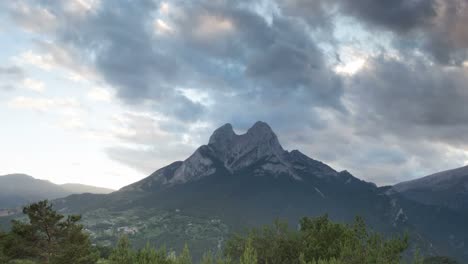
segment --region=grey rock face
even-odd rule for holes
[[[213,150],[228,170],[235,171],[248,166],[263,158],[270,157],[275,157],[279,163],[284,164],[284,157],[286,153],[280,144],[277,137],[268,124],[261,122],[256,122],[244,135],[236,135],[232,129],[230,124],[225,125],[216,130],[210,138],[208,146]]]

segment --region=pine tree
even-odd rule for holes
[[[148,243],[143,249],[139,250],[139,251],[136,257],[135,264],[170,264],[174,262],[169,258],[165,247],[159,248],[161,249],[157,250],[151,247]]]
[[[246,243],[244,251],[240,259],[240,264],[257,264],[257,254],[252,244],[252,240],[253,239],[249,238]]]
[[[130,243],[127,237],[123,236],[119,240],[116,247],[111,254],[109,258],[110,262],[110,264],[127,264],[134,263],[135,258],[135,254],[131,248]]]
[[[65,263],[64,260],[68,263],[84,264],[95,263],[98,258],[98,253],[93,249],[90,241],[88,235],[83,232],[83,226],[78,224],[81,218],[80,216],[72,215],[66,218],[52,209],[52,205],[46,200],[26,206],[22,212],[28,216],[30,222],[13,221],[12,229],[5,242],[5,252],[9,259],[26,259],[37,260],[44,263]]]
[[[182,252],[177,258],[176,264],[191,264],[192,262],[190,252],[187,244],[186,243]]]

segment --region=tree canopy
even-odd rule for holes
[[[2,235],[2,253],[6,261],[21,260],[26,260],[35,261],[41,263],[54,263],[61,264],[65,263],[84,264],[94,263],[98,260],[98,255],[97,251],[93,249],[89,237],[83,230],[83,226],[78,223],[82,217],[75,215],[63,216],[52,209],[52,205],[46,200],[24,207],[23,212],[28,218],[27,222],[15,220],[12,223],[12,231],[7,234]]]
[[[321,263],[372,264],[387,264],[400,263],[403,252],[408,248],[408,238],[405,236],[387,239],[377,233],[371,233],[367,231],[364,221],[360,218],[356,218],[355,223],[348,225],[331,222],[327,216],[313,218],[302,218],[299,230],[291,230],[285,223],[277,222],[273,225],[251,230],[248,236],[237,235],[226,243],[225,254],[235,259],[243,258],[245,253],[243,250],[252,247],[256,255],[259,264],[279,264],[284,263],[297,264]]]

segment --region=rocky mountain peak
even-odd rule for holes
[[[214,131],[209,140],[209,144],[212,145],[219,145],[230,144],[236,135],[231,124],[230,123],[226,123],[226,124],[220,127]]]
[[[304,181],[304,176],[327,179],[327,181],[342,180],[334,169],[319,161],[310,158],[296,149],[290,152],[283,149],[276,135],[267,123],[258,121],[243,134],[236,134],[231,124],[227,123],[215,130],[209,140],[208,144],[200,147],[186,160],[172,164],[155,172],[147,179],[129,186],[124,190],[150,189],[154,186],[168,186],[196,181],[219,172],[224,173],[228,172],[233,173],[250,171],[258,176],[267,175],[273,177],[290,177],[298,181]]]
[[[233,169],[237,167],[243,167],[264,157],[273,156],[281,157],[284,153],[284,151],[279,142],[277,137],[268,124],[260,121],[254,124],[245,134],[239,135],[235,134],[230,124],[226,124],[217,129],[210,138],[208,146],[213,149],[218,156],[228,169]]]
[[[270,126],[266,123],[261,121],[257,121],[252,127],[248,129],[247,134],[251,135],[252,136],[267,136],[269,137],[276,136]]]

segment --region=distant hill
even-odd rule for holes
[[[54,199],[69,196],[67,195],[82,193],[111,193],[113,190],[91,186],[76,184],[70,184],[58,185],[46,180],[35,179],[34,177],[23,174],[10,174],[8,175],[0,176],[0,209],[10,208],[14,208],[36,201],[44,199]]]
[[[399,193],[406,198],[423,204],[447,207],[460,212],[468,212],[468,166],[440,172],[414,180],[400,183],[392,187],[390,191]]]
[[[75,194],[84,193],[104,194],[107,194],[115,191],[116,190],[106,188],[93,186],[80,184],[74,183],[66,183],[68,184],[64,184],[60,185],[61,187],[70,192]]]

